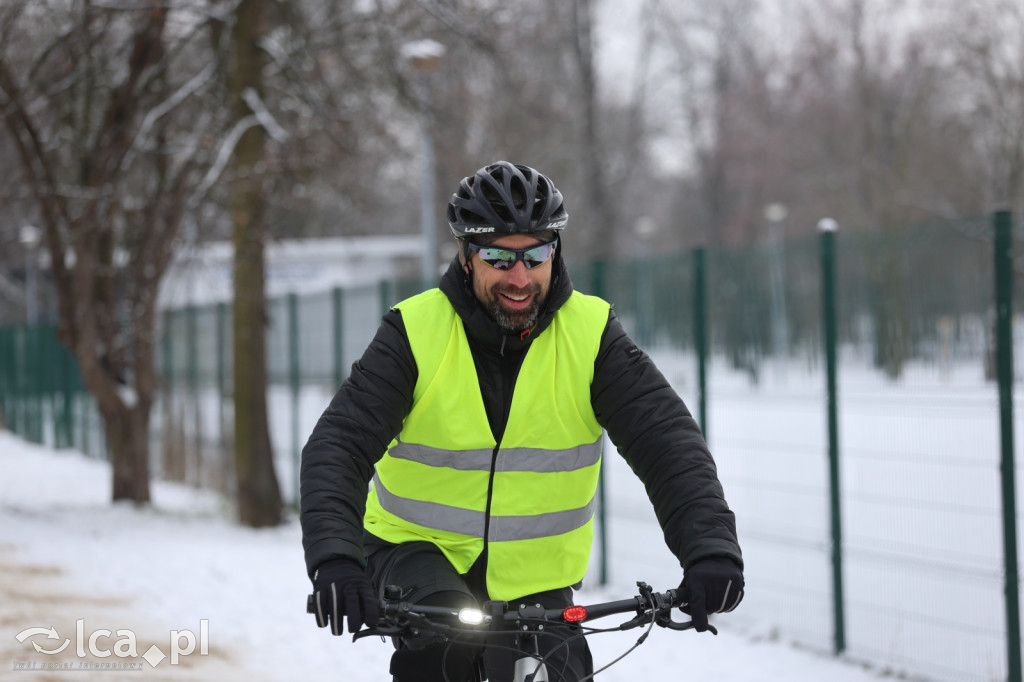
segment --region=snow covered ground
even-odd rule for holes
[[[390,645],[376,640],[352,644],[347,637],[336,638],[317,628],[303,610],[309,586],[304,572],[299,526],[294,519],[279,528],[255,531],[231,523],[232,510],[216,495],[169,483],[154,482],[152,507],[111,504],[109,466],[71,451],[54,452],[0,431],[0,677],[33,680],[64,680],[63,671],[79,671],[74,680],[124,680],[127,671],[99,666],[134,665],[137,677],[152,680],[247,680],[278,682],[305,679],[357,681],[386,679]],[[803,650],[758,629],[731,627],[727,616],[717,618],[720,636],[655,630],[637,651],[598,678],[606,682],[645,679],[713,680],[717,682],[801,681],[862,682],[879,679],[878,674],[857,665]],[[626,597],[632,593],[634,579],[646,579],[662,590],[675,585],[654,583],[663,576],[628,576],[615,555],[610,568],[613,583],[606,591],[584,591],[581,601]],[[636,640],[635,632],[599,635],[590,640],[598,666],[613,660]],[[154,667],[142,658],[153,647],[166,657]],[[651,533],[651,543],[661,543],[658,528],[635,526],[633,533]],[[173,650],[188,651],[191,637],[195,642],[193,654],[179,654],[177,666],[170,663]],[[24,632],[30,628],[54,629],[57,636]],[[59,648],[65,640],[71,640],[59,654],[36,653]],[[134,642],[137,657],[123,656]],[[207,654],[201,656],[204,630]],[[45,670],[46,664],[68,667]]]

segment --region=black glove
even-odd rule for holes
[[[342,635],[341,618],[347,615],[349,632],[353,633],[358,631],[363,622],[369,627],[375,627],[379,621],[380,609],[378,598],[372,587],[363,565],[351,558],[344,558],[326,562],[318,568],[313,578],[315,614],[318,626],[322,628],[330,624],[333,635]]]
[[[708,615],[714,613],[723,613],[732,611],[742,600],[744,593],[744,580],[742,570],[733,560],[723,557],[712,557],[698,561],[684,571],[684,577],[679,589],[681,600],[680,609],[691,617],[696,631],[703,632],[708,629]]]

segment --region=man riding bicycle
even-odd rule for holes
[[[376,335],[316,425],[303,451],[301,474],[301,519],[307,569],[313,583],[318,624],[339,636],[346,616],[350,633],[378,621],[379,597],[387,584],[401,586],[404,597],[421,604],[475,606],[487,600],[518,601],[557,609],[569,604],[589,565],[603,429],[645,486],[669,547],[684,568],[680,594],[697,630],[707,629],[708,614],[731,611],[743,597],[742,559],[733,516],[725,500],[714,462],[694,418],[649,357],[633,343],[606,301],[574,291],[560,249],[568,218],[561,194],[546,176],[527,166],[498,161],[463,179],[448,205],[447,219],[460,250],[437,287],[399,303],[385,315]],[[488,680],[510,680],[516,652],[492,641],[482,652],[477,644],[447,645],[406,640],[397,643],[390,670],[396,682],[472,679],[481,656]],[[593,671],[587,642],[567,626],[537,640],[543,656],[570,681]]]

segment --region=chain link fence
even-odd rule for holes
[[[834,236],[836,392],[828,391],[824,322],[830,303],[823,300],[822,235],[785,239],[770,231],[762,243],[610,262],[572,264],[574,287],[609,299],[631,335],[656,361],[698,418],[716,457],[728,498],[736,511],[748,582],[746,602],[729,620],[807,646],[927,679],[965,681],[1019,678],[1019,631],[1004,576],[1013,574],[1005,529],[1019,520],[1005,482],[1020,479],[1003,453],[1006,437],[1000,430],[997,313],[991,220],[943,222],[878,233],[843,226]],[[278,471],[286,500],[295,502],[299,451],[318,417],[372,337],[384,310],[419,289],[417,282],[400,282],[274,299],[268,307],[268,403]],[[153,474],[232,492],[231,309],[222,304],[167,311],[162,318],[158,365],[163,384],[152,422]],[[33,440],[104,456],[103,437],[92,403],[82,390],[71,356],[58,344],[52,326],[0,328],[0,411],[6,427]],[[626,578],[678,580],[678,569],[665,549],[633,544],[632,524],[655,523],[649,504],[627,469],[608,456],[605,538]],[[1020,312],[1023,277],[1016,277],[1012,299]],[[837,416],[830,432],[829,406]]]

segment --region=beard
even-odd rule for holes
[[[519,333],[526,329],[531,328],[538,321],[541,309],[546,298],[540,284],[535,283],[525,288],[519,288],[497,285],[491,289],[489,300],[485,308],[489,315],[505,333]],[[502,301],[501,293],[517,296],[524,294],[533,296],[530,305],[524,309],[512,309],[505,306]]]

